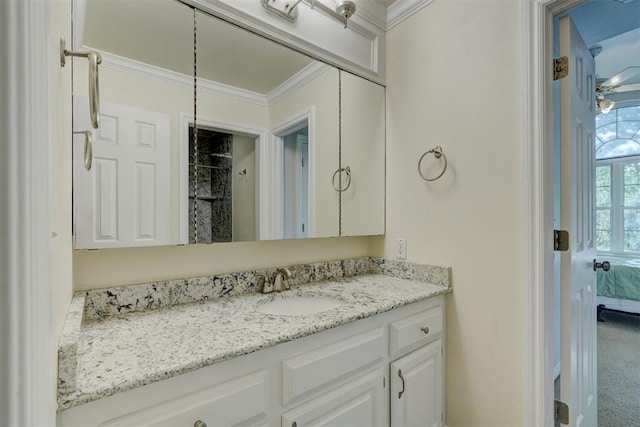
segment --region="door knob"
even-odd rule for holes
[[[610,262],[606,261],[600,263],[595,259],[594,258],[593,265],[593,270],[596,271],[597,271],[598,268],[600,268],[605,271],[609,271],[610,269]]]

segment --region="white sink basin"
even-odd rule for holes
[[[334,298],[323,296],[293,296],[291,297],[278,298],[272,301],[262,304],[257,307],[257,311],[265,314],[280,315],[306,315],[318,313],[330,310],[343,305],[343,301]]]

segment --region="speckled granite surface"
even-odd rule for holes
[[[85,302],[85,296],[81,294],[75,296],[72,300],[58,345],[58,394],[68,394],[74,392],[76,388],[76,375],[78,339],[81,333],[82,319]]]
[[[208,288],[201,283],[210,277],[176,282],[187,283],[183,292],[156,284],[140,285],[141,289],[114,288],[77,295],[72,304],[75,315],[69,315],[61,343],[66,343],[66,352],[60,353],[65,368],[59,372],[58,411],[62,410],[210,365],[225,360],[351,322],[450,291],[450,269],[366,258],[360,259],[294,266],[295,276],[291,290],[280,293],[264,295],[256,292],[255,275],[268,273],[276,269],[241,273],[245,279],[228,286],[229,280],[238,280],[236,275],[227,280],[218,276],[212,277]],[[296,295],[311,296],[320,295],[333,297],[343,301],[343,305],[331,310],[311,315],[296,316],[295,322],[282,322],[283,316],[263,314],[255,310],[258,306],[273,299],[291,297]],[[124,298],[134,299],[136,295],[150,296],[154,303],[132,305],[133,310],[118,310],[113,302],[121,303]],[[85,296],[84,317],[77,314]],[[99,294],[106,303],[97,304]],[[156,285],[157,295],[149,289]],[[194,292],[188,282],[195,283]],[[72,354],[74,338],[76,354]],[[193,295],[208,295],[199,299]],[[155,301],[169,301],[165,305]],[[109,308],[97,310],[96,306]]]
[[[88,319],[100,319],[108,316],[125,314],[169,307],[259,292],[257,275],[264,275],[272,281],[277,271],[276,267],[267,269],[194,278],[164,281],[88,291],[84,294],[86,298],[84,317]],[[292,285],[303,284],[336,279],[372,272],[375,267],[373,258],[367,257],[353,259],[288,266],[294,277],[288,281]]]

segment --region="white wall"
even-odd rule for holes
[[[314,107],[314,116],[309,126],[310,189],[310,200],[313,200],[313,207],[310,211],[312,236],[317,237],[338,236],[338,194],[333,188],[331,184],[332,175],[338,167],[339,116],[338,111],[339,88],[338,83],[338,70],[334,68],[329,68],[312,80],[269,107],[269,117],[270,127],[276,127],[290,120],[311,107]]]
[[[84,250],[75,251],[73,259],[74,277],[74,287],[76,291],[172,279],[203,276],[207,275],[305,263],[368,256],[378,247],[380,238],[372,237],[307,239],[241,242],[141,248],[104,249],[92,251]]]
[[[250,241],[256,239],[255,226],[256,221],[255,214],[256,210],[255,205],[255,180],[256,176],[255,159],[255,138],[238,135],[233,135],[232,182],[232,193],[233,203],[232,207],[233,221],[233,230],[232,235],[234,241]]]
[[[513,426],[522,424],[522,388],[523,384],[521,243],[523,216],[521,207],[519,47],[520,32],[519,2],[506,0],[440,0],[431,4],[387,33],[387,231],[384,256],[394,258],[396,238],[407,238],[409,261],[448,266],[453,268],[453,293],[447,296],[446,393],[446,425],[451,426]],[[428,183],[419,178],[416,164],[422,153],[437,145],[441,145],[450,163],[446,173],[439,181]]]

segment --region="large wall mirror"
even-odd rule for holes
[[[74,200],[75,249],[122,247],[384,234],[384,88],[174,0],[154,0],[152,8],[145,0],[76,0],[75,39],[82,42],[75,50],[96,50],[103,56],[99,71],[101,116],[99,129],[91,129],[87,95],[87,61],[78,58],[73,60]],[[92,168],[87,172],[83,162],[83,131],[91,131],[94,158]]]

